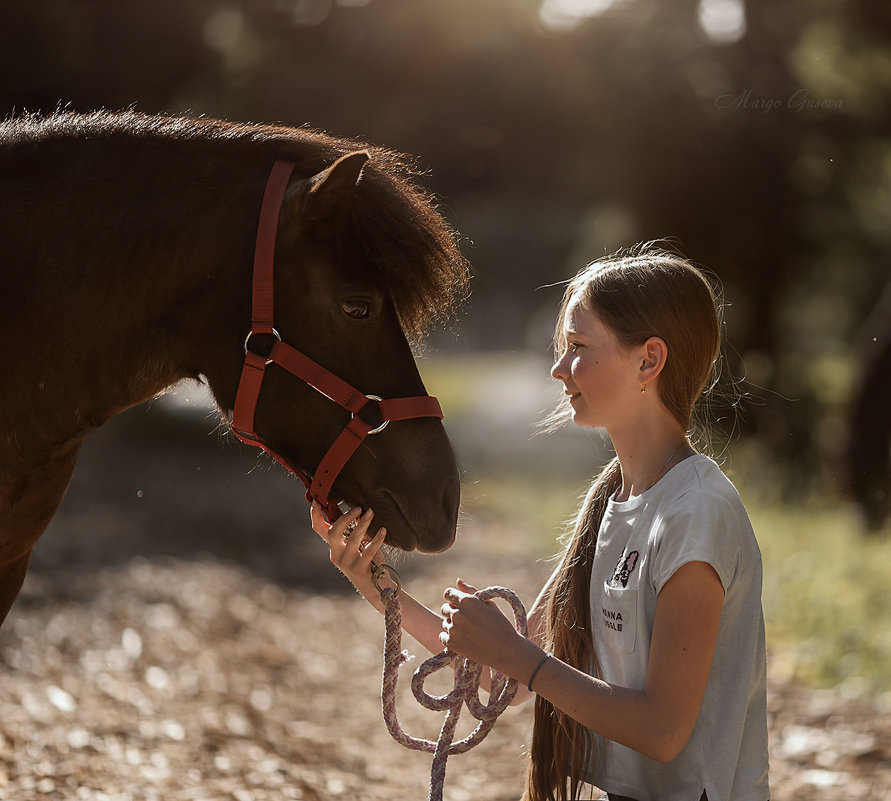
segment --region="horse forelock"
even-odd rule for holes
[[[410,168],[399,154],[371,148],[371,159],[358,186],[351,216],[351,231],[375,273],[378,284],[390,294],[406,334],[417,344],[434,324],[447,322],[454,317],[468,293],[470,273],[468,264],[460,251],[457,233],[438,211],[433,196],[419,187]]]

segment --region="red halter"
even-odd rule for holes
[[[236,396],[231,429],[239,440],[263,449],[304,481],[307,501],[318,500],[332,522],[341,514],[336,502],[330,502],[328,496],[334,482],[348,460],[367,436],[382,431],[390,421],[427,417],[444,418],[436,397],[423,396],[382,400],[379,396],[362,393],[282,340],[273,323],[273,274],[275,246],[280,208],[288,182],[295,165],[278,159],[272,167],[262,202],[255,251],[252,296],[252,326],[245,340],[245,360]],[[312,476],[295,466],[260,440],[254,430],[254,416],[266,367],[272,363],[279,365],[351,413],[352,418],[331,446]],[[248,347],[254,335],[271,335],[275,339],[268,355],[257,353]],[[377,406],[379,422],[369,423],[358,414],[373,404]]]

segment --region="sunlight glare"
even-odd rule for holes
[[[700,0],[698,12],[699,25],[709,38],[720,44],[732,44],[743,37],[747,29],[744,0]]]
[[[550,30],[559,31],[570,31],[587,19],[603,14],[615,4],[616,0],[543,0],[539,12],[540,21]]]
[[[322,24],[328,17],[332,9],[332,0],[298,0],[293,6],[291,12],[292,20],[295,25],[299,27],[313,27]]]

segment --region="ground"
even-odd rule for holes
[[[431,755],[404,750],[387,735],[379,707],[383,619],[359,598],[328,563],[325,545],[308,529],[299,484],[242,449],[195,425],[138,409],[98,432],[88,443],[68,498],[39,546],[24,590],[0,634],[0,801],[163,799],[167,801],[265,801],[269,799],[416,801],[426,796]],[[773,799],[781,801],[891,800],[891,712],[863,700],[771,681],[769,693]],[[459,543],[446,554],[397,561],[411,591],[430,605],[438,604],[442,588],[457,578],[513,586],[528,603],[549,568],[530,547],[521,522],[498,519],[479,504],[463,519]],[[532,707],[510,708],[478,749],[449,759],[445,801],[518,799],[522,787]],[[407,690],[411,664],[403,668],[399,706],[401,723],[408,732],[435,739],[442,716],[419,708]],[[406,640],[406,647],[421,657],[420,647]]]

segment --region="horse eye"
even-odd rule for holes
[[[347,316],[356,319],[366,319],[369,315],[369,305],[367,301],[357,300],[347,300],[342,303],[342,309]]]

